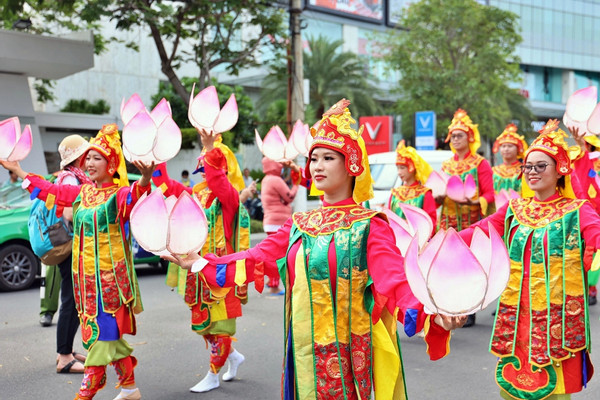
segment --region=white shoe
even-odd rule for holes
[[[118,396],[113,399],[114,400],[137,400],[141,399],[141,394],[138,388],[137,387],[133,393],[127,394],[122,391],[120,392]]]
[[[219,380],[219,376],[211,371],[209,371],[205,377],[200,382],[190,389],[190,391],[198,393],[207,392],[216,388],[220,386]]]
[[[245,361],[245,356],[239,353],[236,349],[231,353],[230,353],[227,360],[228,362],[228,370],[224,373],[223,377],[223,381],[229,381],[233,380],[236,376],[238,367]]]

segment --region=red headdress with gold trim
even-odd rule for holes
[[[480,145],[480,136],[477,124],[473,124],[473,123],[465,110],[458,108],[454,115],[450,125],[448,127],[448,134],[445,140],[446,143],[450,141],[451,133],[455,130],[460,130],[467,133],[470,151],[473,155],[479,149]],[[455,152],[455,150],[450,143],[451,150]]]
[[[348,107],[350,100],[342,99],[324,113],[322,119],[311,127],[310,131],[313,138],[305,170],[306,176],[310,179],[310,156],[315,147],[325,147],[341,153],[345,158],[345,167],[349,174],[356,177],[353,195],[354,200],[359,204],[373,197],[372,183],[365,145],[362,136],[364,125],[357,131],[350,126],[356,122],[352,117]]]
[[[529,154],[534,151],[542,151],[556,161],[556,170],[559,174],[564,175],[570,174],[572,171],[572,167],[570,153],[576,151],[576,147],[569,148],[565,140],[567,134],[559,128],[559,121],[556,119],[551,119],[545,124],[539,132],[540,134],[533,142],[525,154],[525,161]]]
[[[404,139],[398,143],[396,150],[397,155],[396,160],[396,165],[404,165],[408,168],[409,172],[415,172],[415,179],[424,185],[432,171],[431,167],[418,153],[414,147],[409,146],[405,146]]]
[[[492,149],[493,153],[497,153],[499,151],[501,144],[508,143],[517,146],[518,151],[517,158],[523,158],[524,152],[527,150],[528,146],[523,136],[517,133],[518,128],[515,124],[511,123],[505,127],[503,132],[497,138],[494,144]]]
[[[92,150],[98,151],[108,162],[107,171],[112,177],[118,172],[118,181],[116,177],[114,182],[121,186],[128,186],[129,182],[127,176],[127,170],[121,147],[120,135],[116,124],[105,124],[98,133],[95,138],[90,139],[89,147],[85,154]],[[81,165],[85,164],[85,156],[82,158]]]

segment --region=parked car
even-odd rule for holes
[[[33,252],[29,243],[28,222],[31,205],[30,194],[19,185],[11,185],[0,188],[0,291],[13,291],[26,289],[32,285],[40,272],[40,260]],[[169,263],[152,254],[145,251],[133,240],[134,261],[135,265],[147,264],[165,269]],[[139,180],[139,175],[129,175],[130,181]]]
[[[371,173],[374,181],[374,198],[369,201],[369,208],[380,210],[387,205],[391,193],[391,189],[395,187],[400,186],[402,182],[398,175],[396,164],[396,151],[389,152],[373,154],[369,156],[369,161]],[[428,162],[435,171],[440,171],[442,162],[452,157],[453,153],[449,150],[419,150],[418,152],[424,160]]]

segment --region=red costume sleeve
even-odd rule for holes
[[[311,180],[307,179],[304,175],[304,170],[302,169],[301,168],[300,172],[295,172],[297,171],[292,170],[290,175],[293,182],[308,189],[309,189],[311,184]]]
[[[423,206],[423,210],[431,217],[433,224],[434,227],[438,226],[437,225],[437,207],[438,207],[433,197],[432,191],[430,190],[425,193],[425,194]],[[390,199],[390,204],[391,202],[391,197]]]
[[[225,236],[228,241],[231,239],[233,231],[233,223],[239,207],[239,194],[229,181],[226,174],[227,168],[227,160],[220,148],[214,148],[205,154],[205,174],[208,187],[219,200],[222,208],[224,229]]]
[[[600,217],[590,202],[585,202],[580,209],[580,227],[582,236],[585,241],[587,247],[591,247],[595,250],[600,250]],[[589,269],[590,265],[585,266]]]
[[[163,192],[166,197],[173,195],[178,197],[184,190],[191,194],[193,188],[185,186],[179,182],[170,178],[167,171],[166,166],[166,162],[158,165],[154,172],[152,176],[152,181],[156,187],[161,187],[165,188]]]
[[[493,174],[492,168],[487,160],[482,160],[477,168],[479,191],[479,196],[485,198],[485,199],[489,205],[494,201]]]
[[[574,190],[577,198],[590,200],[598,213],[600,213],[600,188],[595,178],[598,174],[594,169],[594,165],[592,161],[589,157],[589,153],[586,151],[581,157],[575,160],[573,164],[574,170],[571,176]],[[595,191],[595,196],[592,197],[591,192]]]
[[[122,216],[124,221],[127,221],[133,208],[141,196],[145,193],[151,193],[151,184],[141,187],[136,180],[131,187],[123,187],[118,190],[117,195],[117,204],[120,211],[119,215]]]
[[[60,185],[51,183],[47,181],[39,176],[31,174],[28,174],[25,179],[30,183],[24,187],[32,194],[32,199],[37,198],[46,202],[49,197],[54,197],[53,203],[61,207],[71,207],[73,203],[76,199],[80,192],[82,186],[66,185]]]

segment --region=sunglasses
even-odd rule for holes
[[[548,166],[553,164],[545,163],[540,163],[536,164],[529,164],[521,166],[521,171],[526,174],[531,173],[532,170],[535,170],[536,173],[541,173],[545,171]]]

